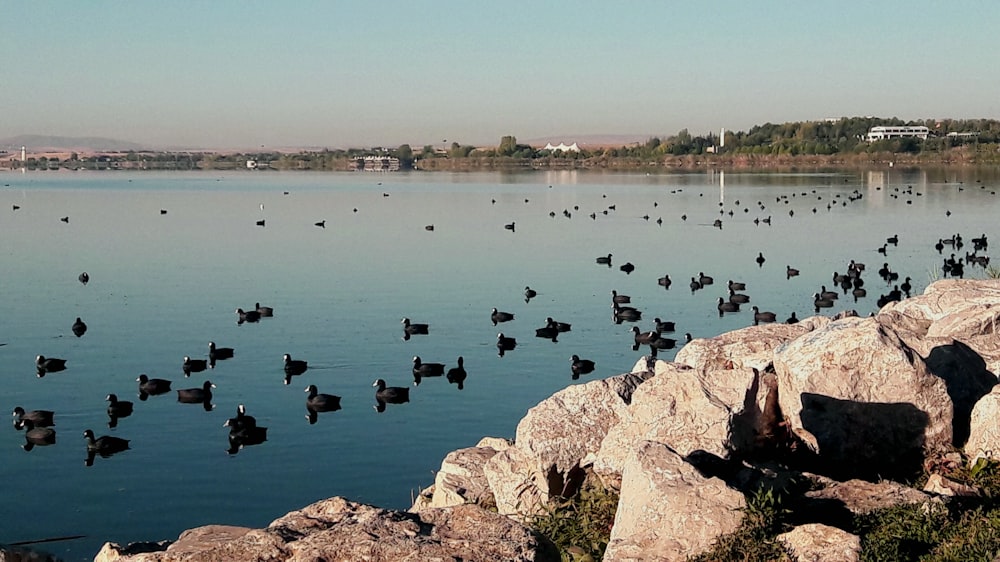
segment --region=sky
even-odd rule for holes
[[[1000,118],[1000,44],[996,39],[1000,3],[995,0],[766,1],[561,1],[274,1],[232,0],[151,2],[52,0],[6,4],[0,23],[0,102],[0,139],[22,134],[107,137],[159,148],[218,148],[348,147],[447,144],[497,145],[503,135],[568,142],[594,135],[670,136],[685,128],[693,134],[749,129],[752,125],[853,116],[928,118]]]

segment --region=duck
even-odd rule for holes
[[[159,395],[170,391],[172,382],[168,380],[156,378],[151,379],[145,374],[140,374],[136,381],[139,382],[140,399],[145,399],[144,395]]]
[[[637,326],[632,326],[630,330],[633,334],[635,344],[651,344],[661,337],[659,333],[655,331],[641,332]]]
[[[504,227],[506,230],[515,231],[515,222],[510,222],[512,223],[505,224]]]
[[[261,316],[260,313],[255,310],[245,311],[241,308],[237,308],[235,312],[238,316],[238,324],[241,324],[245,322],[254,323],[258,322]]]
[[[114,436],[102,436],[96,439],[92,430],[88,429],[83,432],[86,441],[88,452],[96,453],[104,457],[129,449],[130,440],[125,439]]]
[[[714,283],[714,278],[710,276],[706,275],[702,272],[699,272],[698,279],[699,284],[703,287],[705,285],[709,285]]]
[[[698,290],[702,289],[703,287],[699,280],[694,277],[691,278],[690,286],[692,293],[696,292]]]
[[[728,280],[728,287],[731,291],[735,291],[746,290],[746,286],[745,282],[737,282],[732,280]]]
[[[559,332],[558,327],[551,325],[544,326],[535,330],[535,336],[540,338],[549,339],[556,343]]]
[[[657,339],[649,343],[650,349],[654,352],[658,350],[665,350],[674,349],[677,344],[677,340],[670,338],[658,337]]]
[[[217,387],[207,379],[201,388],[197,388],[181,389],[177,390],[178,402],[187,403],[195,403],[206,404],[210,402],[212,398],[212,393],[211,389]]]
[[[50,427],[55,425],[54,418],[54,412],[47,410],[36,410],[26,411],[20,406],[16,406],[13,410],[12,415],[17,418],[14,420],[16,428],[20,429],[22,425],[25,421],[29,421],[38,427]]]
[[[735,303],[730,301],[725,301],[723,297],[719,297],[717,307],[720,313],[720,315],[724,312],[736,312],[740,310],[739,303]]]
[[[182,369],[185,375],[188,376],[193,372],[202,372],[208,367],[208,361],[203,359],[193,359],[188,356],[183,357]]]
[[[513,313],[498,311],[498,309],[494,307],[492,310],[491,317],[494,327],[499,323],[506,322],[514,320],[514,315]]]
[[[821,285],[821,291],[819,294],[821,298],[831,300],[838,300],[838,294],[834,291],[827,291],[825,285]]]
[[[641,319],[641,311],[633,307],[621,306],[616,303],[612,303],[613,312],[613,316],[616,321],[637,321]]]
[[[390,403],[397,404],[409,402],[409,388],[403,387],[387,387],[386,382],[382,379],[376,379],[372,386],[376,388],[375,396],[377,401],[383,403]]]
[[[899,240],[898,235],[899,234],[895,234],[885,239],[887,244],[898,245]]]
[[[612,262],[612,254],[609,253],[606,257],[602,256],[596,258],[596,263],[599,264],[611,266]]]
[[[85,322],[83,322],[81,318],[77,317],[71,328],[72,331],[76,337],[82,337],[86,332],[88,328]]]
[[[796,315],[796,314],[793,310],[790,315],[785,321],[786,324],[795,324],[799,322],[799,320]]]
[[[262,317],[273,317],[273,308],[269,306],[261,306],[258,301],[255,305],[255,311]]]
[[[41,354],[36,357],[36,367],[40,376],[45,373],[65,370],[67,360],[56,358],[47,358]]]
[[[287,353],[283,355],[284,369],[286,375],[293,376],[304,374],[308,367],[307,362],[303,360],[292,359],[291,355]]]
[[[572,378],[576,380],[582,375],[588,374],[594,371],[595,367],[595,363],[591,360],[587,359],[581,359],[578,355],[574,354],[571,358],[571,366]]]
[[[911,278],[907,276],[904,281],[899,287],[900,290],[908,295],[912,291]]]
[[[571,331],[571,323],[559,322],[555,320],[551,317],[546,317],[546,326],[551,328],[555,328],[559,333]]]
[[[507,337],[502,333],[498,333],[496,346],[497,346],[499,352],[499,356],[502,357],[506,351],[510,351],[516,348],[517,343],[515,338]]]
[[[760,251],[759,254],[755,260],[759,267],[762,267],[765,262],[765,258]]]
[[[464,367],[464,358],[460,355],[457,359],[457,366],[448,370],[446,377],[449,383],[456,384],[459,390],[464,389],[464,382],[467,377],[467,373]]]
[[[529,287],[530,286],[526,286],[524,291],[525,301],[526,302],[528,302],[533,298],[537,296],[537,292]]]
[[[656,332],[664,333],[665,332],[675,332],[675,322],[669,321],[663,321],[657,316],[654,320],[655,326],[654,328]]]
[[[107,395],[106,400],[108,403],[107,411],[108,415],[114,418],[121,417],[127,417],[133,413],[133,403],[130,401],[125,401],[119,400],[116,394],[112,393]]]
[[[747,294],[736,293],[730,288],[729,295],[729,301],[735,303],[740,304],[744,304],[750,302],[750,298]]]
[[[217,347],[215,343],[211,341],[208,342],[209,356],[211,363],[211,365],[214,369],[214,362],[218,360],[224,360],[232,358],[234,355],[234,349],[227,347]]]
[[[800,273],[799,269],[793,268],[789,265],[786,265],[786,278],[789,279],[794,276],[798,276]]]
[[[340,401],[342,397],[329,394],[319,393],[315,384],[311,384],[305,390],[308,394],[306,401],[306,405],[307,409],[313,412],[329,412],[336,411],[341,409]]]
[[[414,377],[414,384],[418,385],[422,377],[433,377],[445,375],[444,374],[445,365],[440,363],[423,363],[419,356],[414,356],[412,361],[413,361],[412,373]]]
[[[89,274],[85,271],[81,273],[80,273],[78,277],[78,280],[81,284],[86,285],[89,283],[90,278]]]
[[[25,430],[25,437],[26,443],[21,447],[28,452],[36,445],[43,446],[54,444],[56,441],[56,431],[48,427],[38,427],[30,420],[23,420],[23,427]]]
[[[425,323],[411,323],[410,319],[404,317],[401,321],[403,326],[405,335],[427,335],[429,332],[429,325]]]
[[[770,323],[776,321],[776,317],[775,313],[766,311],[762,313],[757,306],[751,306],[754,314],[754,324],[756,325],[761,322]]]
[[[658,280],[658,285],[664,287],[668,290],[672,282],[668,274],[661,277]]]
[[[619,269],[627,274],[631,274],[635,269],[635,267],[632,263],[628,262],[624,263]]]
[[[223,427],[229,427],[231,435],[235,433],[248,431],[257,427],[257,422],[255,417],[246,414],[246,410],[244,404],[239,404],[237,408],[237,413],[235,417],[227,420],[223,425]]]
[[[824,298],[818,293],[814,293],[813,297],[814,299],[814,306],[817,310],[820,308],[828,308],[834,306],[833,300]]]
[[[615,289],[611,291],[612,298],[612,302],[623,304],[627,304],[631,302],[630,296],[626,295],[619,295]]]

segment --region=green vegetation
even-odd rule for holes
[[[619,499],[616,493],[595,485],[583,487],[573,498],[553,500],[544,513],[535,517],[530,525],[534,530],[550,539],[559,548],[563,561],[570,562],[596,561],[601,559],[607,547]]]
[[[701,555],[690,558],[691,562],[779,561],[784,562],[792,560],[787,550],[776,538],[778,534],[790,530],[787,520],[791,512],[783,506],[785,500],[783,495],[772,490],[761,488],[747,498],[747,505],[744,509],[743,525],[736,532],[719,538],[713,549]]]

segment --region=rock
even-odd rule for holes
[[[859,537],[835,527],[819,524],[805,524],[795,528],[791,531],[778,535],[777,539],[788,548],[796,562],[856,562],[860,560],[861,545]]]
[[[858,515],[881,509],[911,504],[923,504],[931,501],[931,496],[920,491],[891,481],[883,481],[875,483],[857,479],[844,482],[838,482],[822,477],[814,478],[815,482],[823,487],[817,490],[808,491],[805,495],[807,499],[818,500],[828,505],[836,505],[845,509],[851,514]]]
[[[511,446],[509,441],[496,438],[483,438],[477,446],[454,451],[448,454],[442,462],[440,470],[436,474],[434,484],[419,495],[410,511],[419,511],[423,509],[453,506],[467,503],[490,504],[496,503],[483,470],[484,464],[500,450],[505,450]],[[495,446],[485,446],[487,443]]]
[[[621,494],[609,543],[604,558],[605,562],[632,560],[683,561],[688,557],[708,550],[715,538],[735,531],[741,523],[745,502],[743,494],[729,488],[719,478],[705,478],[676,452],[662,443],[642,442],[626,462],[622,477]]]
[[[945,452],[952,445],[954,408],[945,381],[931,373],[925,361],[893,331],[873,318],[845,318],[796,339],[776,350],[774,364],[778,379],[780,408],[789,421],[790,429],[817,454],[828,469],[843,476],[909,476],[919,471],[925,454]]]
[[[0,562],[59,562],[59,558],[44,552],[20,546],[8,546],[0,543]]]
[[[571,497],[585,480],[581,462],[587,455],[597,451],[609,429],[617,424],[631,401],[634,390],[653,374],[643,371],[567,387],[530,409],[518,425],[513,446],[489,459],[484,466],[484,472],[494,495],[499,513],[507,515],[528,515],[537,513],[550,497]]]
[[[896,311],[905,316],[929,321],[933,323],[947,316],[978,305],[1000,305],[1000,280],[962,280],[948,279],[934,282],[926,288],[923,294],[887,305],[881,312]]]
[[[981,491],[977,488],[959,483],[946,478],[939,474],[932,474],[923,488],[923,492],[949,497],[977,497],[981,495]]]
[[[997,424],[997,419],[1000,419],[1000,387],[994,387],[991,392],[978,401],[971,412],[970,423],[970,435],[965,445],[964,450],[971,463],[975,463],[978,459],[983,458],[994,460],[1000,460],[1000,424]]]
[[[755,368],[762,371],[771,365],[773,358],[773,351],[781,345],[805,333],[822,327],[829,323],[829,319],[821,316],[815,316],[804,319],[796,324],[768,324],[749,327],[722,334],[713,338],[694,339],[677,352],[674,361],[697,369],[720,368]]]
[[[514,521],[471,504],[441,509],[428,509],[417,514],[382,509],[332,497],[277,519],[264,530],[236,530],[228,536],[208,539],[216,526],[197,529],[188,532],[162,552],[121,556],[117,559],[130,562],[217,561],[226,560],[308,562],[319,560],[336,561],[469,560],[490,561],[497,560],[557,562],[560,556],[554,546]],[[196,540],[187,541],[189,532],[200,537]]]

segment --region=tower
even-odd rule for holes
[[[719,144],[720,148],[724,148],[725,140],[725,128],[723,127],[720,132],[720,142]]]
[[[21,159],[23,165],[26,161],[26,147],[22,145],[21,150]]]

